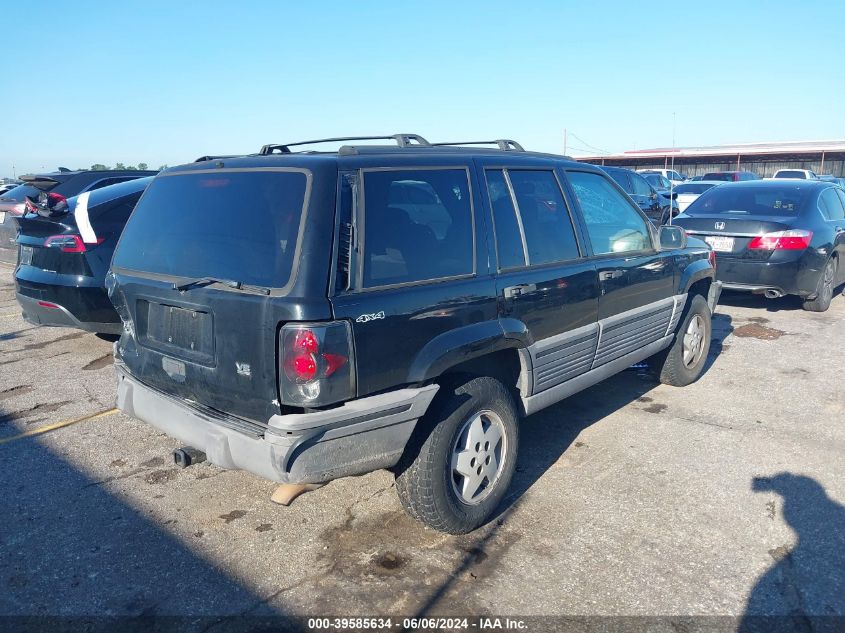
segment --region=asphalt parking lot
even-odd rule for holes
[[[631,369],[524,421],[518,472],[507,505],[489,526],[463,537],[446,536],[420,526],[402,512],[387,472],[335,481],[282,508],[269,502],[275,485],[248,474],[202,464],[179,471],[169,455],[178,442],[113,410],[115,394],[110,342],[75,330],[32,327],[20,318],[8,265],[0,263],[0,518],[0,614],[5,615],[354,615],[404,614],[643,615],[845,614],[845,403],[842,352],[845,339],[845,298],[838,296],[828,313],[805,313],[798,302],[726,295],[714,319],[714,340],[708,369],[700,381],[684,390],[660,385],[644,370]],[[85,420],[43,432],[56,422]]]

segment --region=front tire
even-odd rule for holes
[[[679,387],[691,384],[699,378],[705,366],[710,346],[712,328],[710,308],[702,295],[694,295],[686,308],[684,316],[681,320],[674,340],[670,347],[649,359],[648,363],[654,372],[658,374],[661,383]]]
[[[816,312],[822,312],[827,311],[830,306],[833,296],[838,262],[835,258],[831,257],[827,262],[820,276],[817,288],[816,297],[812,300],[805,300],[802,306],[804,310]]]
[[[396,472],[396,488],[402,505],[410,515],[433,529],[452,534],[462,534],[472,531],[486,522],[504,498],[515,470],[518,445],[518,428],[516,408],[510,394],[500,382],[488,377],[477,377],[443,392],[422,420]]]

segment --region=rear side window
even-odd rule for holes
[[[778,178],[802,179],[806,179],[806,175],[805,172],[798,170],[780,170],[775,177]]]
[[[630,176],[632,181],[634,194],[638,195],[647,196],[651,196],[652,190],[647,181],[644,177],[634,174]]]
[[[582,211],[594,254],[603,254],[641,251],[651,248],[651,238],[644,218],[603,176],[590,172],[571,171],[567,174]]]
[[[285,287],[290,278],[306,199],[308,177],[302,171],[241,171],[220,169],[212,173],[184,173],[158,177],[151,183],[125,228],[113,260],[114,267],[178,277],[215,277],[275,288]]]
[[[486,175],[487,187],[492,209],[499,269],[503,269],[524,266],[526,262],[521,235],[522,231],[517,218],[516,211],[503,170],[487,170]]]
[[[823,191],[819,198],[819,207],[826,220],[840,220],[845,218],[845,210],[839,196],[834,188],[828,188]]]
[[[471,197],[467,169],[376,170],[364,172],[364,233],[363,286],[368,288],[466,275],[474,273],[474,247]]]
[[[507,174],[511,182],[517,209],[524,233],[529,265],[536,265],[563,261],[579,258],[579,252],[577,242],[571,220],[557,180],[553,171],[515,170],[508,170]]]

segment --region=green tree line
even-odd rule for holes
[[[141,171],[150,169],[147,163],[141,162],[136,165],[125,165],[119,161],[112,167],[99,163],[91,165],[89,169],[94,171],[115,170],[130,170],[128,171],[142,170]],[[162,165],[158,167],[159,171],[168,167],[166,165]]]

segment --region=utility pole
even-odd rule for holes
[[[676,113],[673,111],[672,145],[671,164],[671,168],[674,172],[675,145],[676,143]],[[673,224],[673,211],[674,207],[673,190],[674,181],[670,178],[670,190],[669,188],[670,195],[668,221],[669,226]]]

